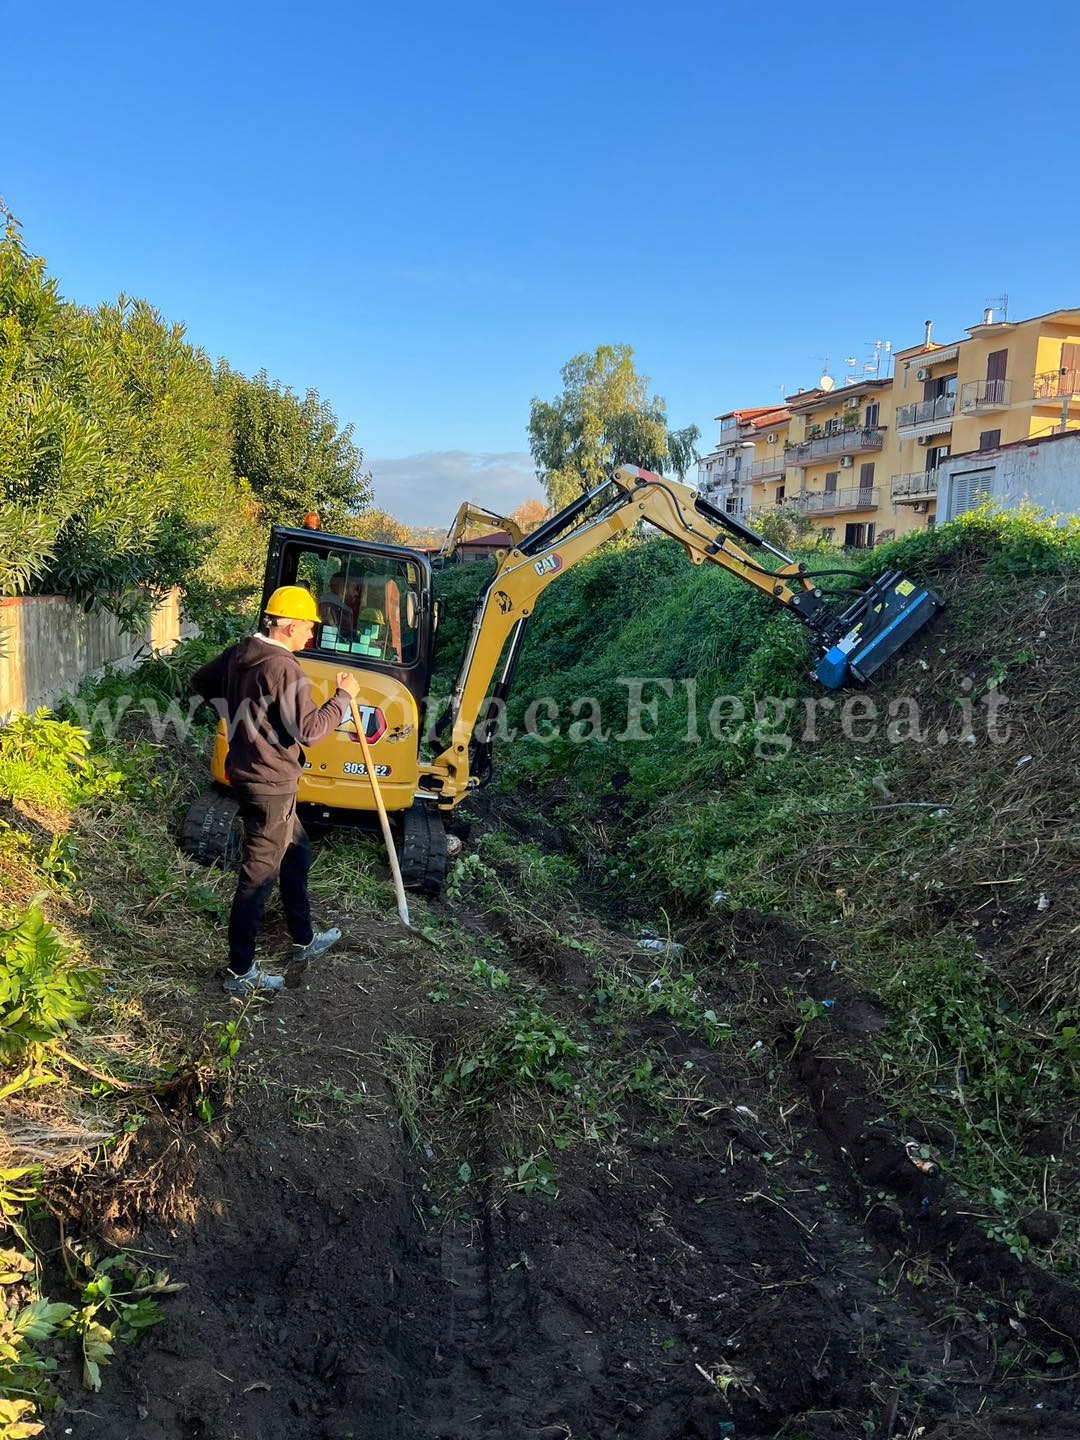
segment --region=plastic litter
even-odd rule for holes
[[[1036,909],[1042,912],[1049,909],[1051,905],[1051,901],[1045,893],[1041,893],[1038,899]]]
[[[713,893],[710,904],[714,907],[719,907],[726,903],[729,898],[728,892],[718,889]]]
[[[685,952],[685,946],[677,942],[661,939],[643,938],[638,941],[637,949],[644,951],[665,953],[677,959]]]
[[[928,1176],[932,1176],[938,1174],[939,1166],[930,1148],[916,1140],[912,1139],[905,1142],[905,1152],[910,1162],[922,1173]]]

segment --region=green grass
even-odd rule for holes
[[[1022,1254],[1030,1250],[1017,1225],[1025,1210],[1046,1204],[1068,1215],[1077,1209],[1059,1157],[1034,1139],[1080,1106],[1074,900],[1075,826],[1068,821],[1076,741],[1063,697],[1076,682],[1067,645],[1042,653],[1066,627],[1080,561],[1080,520],[1055,525],[1031,510],[1003,516],[983,509],[952,524],[839,560],[867,578],[896,567],[945,592],[949,606],[937,639],[924,643],[925,667],[899,665],[870,693],[886,700],[913,687],[932,722],[952,737],[944,747],[893,742],[885,735],[860,743],[824,726],[819,743],[781,745],[767,722],[711,732],[702,709],[717,695],[735,696],[753,718],[755,696],[803,703],[819,694],[808,679],[807,634],[762,598],[715,569],[691,569],[673,541],[624,542],[581,564],[548,590],[538,606],[518,672],[510,719],[520,727],[529,704],[550,695],[566,719],[578,697],[596,697],[610,730],[605,739],[503,742],[496,749],[496,785],[518,799],[532,797],[563,832],[585,879],[614,899],[692,919],[743,910],[776,913],[824,946],[846,984],[879,997],[893,1016],[888,1029],[848,1046],[900,1126],[924,1122],[944,1138],[947,1171],[987,1230]],[[608,968],[612,1004],[646,1013],[673,1007],[682,1026],[694,1027],[694,979],[668,975],[650,992],[639,976]],[[1023,696],[1022,724],[1010,745],[966,747],[958,742],[967,697],[977,706],[997,688]],[[671,680],[671,695],[655,685],[656,717],[648,739],[618,739],[627,706],[626,676]],[[492,900],[509,867],[486,839],[471,883]],[[1059,1241],[1038,1258],[1066,1269],[1077,1264],[1080,1236],[1068,1220]],[[1044,890],[1051,906],[1029,951],[1021,935]],[[696,681],[700,740],[687,742],[689,681]],[[1045,704],[1056,705],[1062,718],[1039,739],[1039,717]],[[513,880],[529,893],[527,867],[518,846]],[[549,907],[563,876],[547,889]]]

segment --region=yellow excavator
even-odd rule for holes
[[[610,539],[645,524],[679,541],[692,565],[715,564],[769,597],[812,631],[819,651],[813,674],[829,689],[851,680],[865,682],[931,620],[942,604],[934,594],[896,571],[880,576],[838,610],[816,582],[831,571],[812,571],[683,484],[639,468],[624,465],[609,480],[575,500],[527,536],[511,530],[513,544],[479,598],[449,704],[431,725],[426,713],[438,616],[429,557],[417,550],[342,537],[309,528],[273,527],[270,538],[262,601],[280,585],[305,585],[318,602],[320,619],[311,648],[298,657],[318,696],[333,693],[335,673],[346,666],[361,675],[360,718],[385,805],[397,824],[400,866],[406,886],[438,894],[448,861],[444,817],[490,778],[494,734],[537,600],[545,589]],[[309,748],[297,795],[302,815],[322,825],[373,822],[376,801],[351,717],[324,741]],[[241,841],[237,804],[229,795],[225,767],[228,739],[223,725],[217,732],[211,764],[214,786],[193,803],[184,821],[182,848],[206,862],[231,860]],[[451,552],[471,513],[508,527],[505,519],[464,505],[441,553]],[[433,738],[427,759],[420,743],[427,728]],[[752,557],[751,550],[772,559],[768,565]]]
[[[519,545],[524,537],[524,531],[513,518],[502,516],[467,501],[462,503],[449,529],[445,540],[437,555],[432,558],[432,569],[441,569],[451,562],[465,538],[470,524],[493,523],[508,536],[513,545]]]

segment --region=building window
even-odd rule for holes
[[[880,406],[879,402],[873,402],[867,405],[865,415],[865,428],[869,429],[876,428],[879,422],[880,412]]]
[[[860,499],[869,504],[872,498],[871,494],[874,482],[875,462],[867,462],[860,465],[859,485]]]
[[[785,496],[785,484],[779,484],[776,489],[775,496],[775,504],[783,504]]]
[[[980,433],[979,442],[979,451],[985,451],[997,448],[1000,444],[1001,431],[999,427],[998,429],[986,431]]]
[[[846,523],[844,545],[849,548],[872,548],[874,541],[875,523],[857,523]]]
[[[925,471],[929,473],[933,472],[943,460],[949,456],[950,452],[950,447],[946,445],[942,446],[931,447],[927,450],[925,467]]]
[[[825,473],[824,482],[824,488],[826,492],[832,493],[838,489],[839,471],[834,471]]]

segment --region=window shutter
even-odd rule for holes
[[[976,507],[991,494],[992,472],[986,471],[956,473],[952,478],[949,517],[953,518]]]

